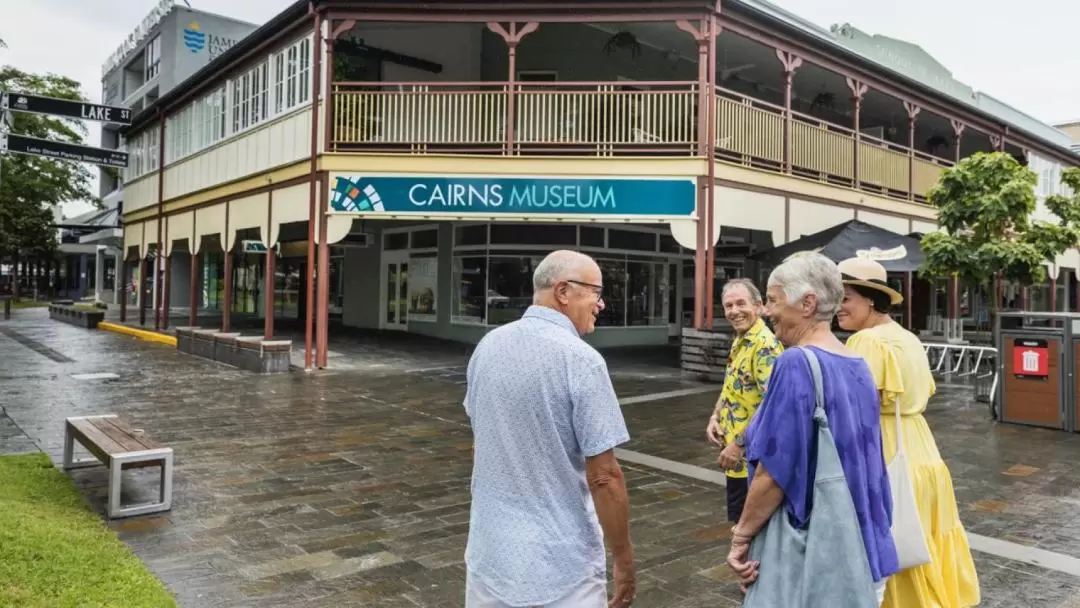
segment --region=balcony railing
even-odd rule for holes
[[[701,98],[696,82],[624,82],[612,83],[430,83],[334,83],[330,145],[332,151],[419,154],[457,153],[461,154],[611,156],[699,156],[698,107]],[[785,109],[722,89],[716,89],[716,150],[718,159],[782,172],[787,164],[792,174],[894,197],[922,200],[949,162],[793,111],[790,118],[790,151],[785,151]]]
[[[790,167],[792,173],[821,181],[906,199],[910,191],[916,199],[922,201],[950,162],[837,125],[797,112],[791,112]],[[785,163],[784,137],[785,119],[784,108],[722,89],[717,89],[716,122],[716,148],[718,157],[741,164],[782,171]],[[856,170],[856,148],[858,152]]]

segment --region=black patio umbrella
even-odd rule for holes
[[[836,262],[853,257],[863,257],[876,260],[889,272],[916,272],[924,259],[920,240],[911,236],[900,234],[854,219],[774,248],[756,253],[748,258],[768,267],[777,267],[790,255],[797,252],[809,250],[817,251]]]

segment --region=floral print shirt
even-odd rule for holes
[[[715,411],[725,443],[735,442],[735,437],[743,435],[763,398],[777,357],[783,352],[783,346],[771,331],[767,328],[763,319],[758,319],[747,332],[733,341],[727,362],[723,386]],[[747,477],[747,469],[744,465],[740,470],[726,471],[729,477]]]

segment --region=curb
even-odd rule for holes
[[[176,337],[158,332],[142,330],[123,325],[106,322],[100,322],[97,326],[98,329],[104,330],[135,337],[142,340],[163,344],[176,347],[177,343]]]

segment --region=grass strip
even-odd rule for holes
[[[42,453],[0,456],[0,606],[27,608],[79,608],[176,607],[175,600],[166,588],[84,502],[73,482]]]

